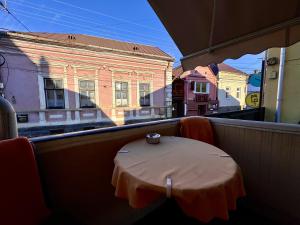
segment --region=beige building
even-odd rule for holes
[[[239,110],[244,109],[246,106],[245,102],[245,98],[247,94],[247,85],[248,75],[245,73],[230,66],[223,63],[218,65],[219,69],[218,80],[218,88],[219,112],[225,112]]]
[[[279,114],[278,122],[291,123],[299,123],[300,119],[300,106],[299,102],[300,96],[300,43],[297,43],[285,49],[285,58],[283,70],[282,95],[279,99],[281,105]],[[278,88],[280,57],[281,52],[280,48],[272,48],[267,51],[267,56],[266,75],[264,81],[264,101],[263,105],[265,108],[265,121],[275,121],[276,110],[278,89]]]

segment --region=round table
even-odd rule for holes
[[[169,136],[162,136],[159,144],[148,144],[145,139],[137,140],[126,145],[119,151],[115,158],[115,168],[113,173],[112,182],[116,189],[115,195],[119,197],[128,199],[131,206],[135,208],[140,208],[145,207],[162,197],[171,192],[171,197],[176,199],[179,205],[187,215],[194,217],[206,223],[215,217],[224,219],[228,219],[228,210],[234,210],[236,207],[236,199],[245,195],[241,172],[238,166],[230,156],[218,148],[203,142],[191,139]]]

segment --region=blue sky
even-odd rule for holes
[[[32,31],[54,32],[65,33],[79,33],[138,43],[149,45],[156,46],[173,56],[176,60],[177,65],[182,55],[150,6],[146,0],[29,0],[7,0],[8,7],[12,13]],[[237,60],[226,60],[225,62],[236,68],[248,73],[252,73],[254,69],[260,69],[261,65],[261,58],[263,58],[263,54],[257,55],[247,55]],[[0,28],[22,31],[26,31],[24,27],[4,11],[0,11]]]

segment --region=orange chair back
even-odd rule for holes
[[[0,141],[0,177],[1,181],[0,190],[0,224],[7,225],[35,225],[40,224],[51,214],[45,204],[40,182],[38,171],[32,147],[29,141],[25,138],[17,138],[13,139]]]
[[[215,145],[214,135],[212,126],[210,122],[207,118],[193,117],[189,117],[181,119],[180,124],[180,133],[182,137],[193,139],[205,142],[212,145]]]

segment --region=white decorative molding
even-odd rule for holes
[[[123,73],[132,73],[133,71],[134,70],[126,69],[115,68],[111,68],[108,70],[114,73],[116,72]]]
[[[142,74],[148,74],[153,75],[156,73],[152,71],[145,71],[139,70],[135,70],[133,71],[139,75]]]
[[[49,115],[49,118],[52,119],[60,119],[64,117],[62,114],[52,114],[54,115]]]
[[[97,70],[97,69],[99,65],[95,66],[80,65],[73,65],[74,68],[79,69],[92,70],[92,71]]]
[[[46,123],[46,119],[45,112],[39,112],[39,125],[41,125],[45,123]]]
[[[79,81],[77,76],[74,76],[74,84],[75,100],[75,105],[76,109],[79,109],[80,107],[80,103],[79,88]]]
[[[95,104],[98,109],[100,107],[100,103],[99,92],[100,83],[98,79],[95,79],[94,83],[95,85]]]
[[[46,61],[48,62],[43,61],[41,62],[40,60],[36,59],[31,59],[31,61],[40,67],[42,66],[40,65],[50,67],[63,68],[67,67],[67,64],[65,63],[60,63],[51,61]],[[50,59],[51,59],[51,57],[47,57],[47,60]]]
[[[80,109],[80,104],[79,93],[78,78],[77,76],[74,76],[74,84],[75,100],[75,107],[76,109]],[[75,121],[80,121],[80,111],[75,111]],[[74,72],[75,74],[77,73],[76,68],[74,68]]]
[[[118,116],[123,115],[124,117],[124,111],[118,111],[117,114]]]
[[[172,116],[172,107],[171,109],[172,103],[172,63],[170,63],[168,68],[166,68],[165,73],[165,81],[166,79],[165,88],[165,106],[167,107],[166,110],[166,114],[167,118],[171,118]]]
[[[68,86],[67,77],[64,77],[63,80],[64,95],[65,109],[69,109],[69,93],[68,88],[69,90]]]
[[[101,110],[97,110],[96,119],[98,122],[102,120]]]
[[[94,117],[96,115],[93,113],[83,113],[82,116],[85,117]]]
[[[66,113],[66,117],[67,121],[71,121],[72,120],[71,115],[71,111],[67,111]]]
[[[46,109],[46,101],[45,97],[44,84],[44,78],[39,72],[38,77],[38,83],[39,93],[40,109],[42,110]]]
[[[150,111],[148,110],[140,110],[140,114],[145,115],[150,115]]]

